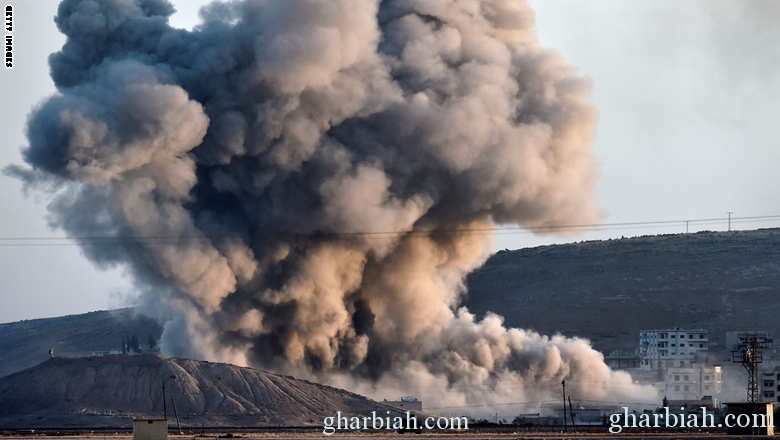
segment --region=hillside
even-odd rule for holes
[[[478,315],[497,310],[511,326],[535,329],[548,334],[557,332],[587,337],[602,351],[636,347],[639,329],[665,327],[700,327],[712,330],[711,342],[723,345],[723,335],[727,330],[765,329],[780,337],[780,252],[780,228],[755,231],[715,232],[653,236],[540,247],[498,252],[468,277],[466,304]],[[162,328],[156,323],[127,309],[0,324],[0,376],[32,366],[46,359],[48,348],[54,347],[56,353],[68,356],[80,356],[120,350],[123,337],[136,334],[144,347],[150,334],[158,339]]]
[[[123,356],[112,355],[86,358],[54,358],[34,367],[0,379],[0,427],[126,427],[130,425],[130,416],[160,416],[162,412],[162,380],[174,376],[166,382],[167,410],[173,420],[172,398],[183,426],[296,426],[321,424],[323,417],[333,415],[339,410],[346,414],[367,414],[374,409],[383,413],[392,408],[347,391],[261,370],[185,359],[165,359],[152,355]]]
[[[163,328],[154,320],[136,313],[131,309],[119,309],[110,311],[101,311],[51,318],[29,320],[0,324],[0,377],[37,365],[47,359],[49,349],[53,348],[56,355],[73,357],[116,352],[121,352],[123,340],[135,337],[139,342],[140,348],[147,351],[152,350],[149,346],[150,339],[158,340]]]
[[[540,247],[498,252],[468,278],[467,306],[479,315],[492,310],[504,315],[508,324],[550,333],[558,332],[590,338],[598,349],[607,352],[616,348],[632,348],[637,346],[639,329],[666,327],[694,327],[710,329],[714,349],[723,348],[725,332],[731,330],[764,329],[780,336],[780,228],[742,232],[714,232],[653,236]]]

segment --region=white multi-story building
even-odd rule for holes
[[[664,396],[669,400],[697,400],[707,396],[718,398],[722,390],[723,376],[723,371],[721,366],[712,366],[694,365],[690,367],[671,367],[666,369],[664,384]]]
[[[690,367],[698,360],[702,359],[703,355],[707,353],[709,346],[708,332],[703,329],[677,329],[666,329],[644,330],[640,331],[639,356],[640,368],[648,370],[656,369],[663,370],[675,367]]]
[[[764,402],[780,402],[780,366],[775,366],[774,368],[762,370],[759,381],[760,395]]]

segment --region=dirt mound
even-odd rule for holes
[[[368,415],[373,409],[382,415],[392,408],[347,391],[262,370],[184,359],[165,359],[152,355],[112,355],[86,358],[54,358],[34,367],[0,379],[0,427],[129,427],[131,416],[160,416],[163,412],[162,383],[166,382],[167,412],[173,420],[173,405],[183,425],[196,426],[298,426],[322,424],[323,417],[334,415],[338,410],[345,414]]]

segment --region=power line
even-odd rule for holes
[[[535,226],[497,226],[450,228],[422,228],[405,230],[383,231],[315,231],[305,232],[283,231],[267,231],[269,235],[285,236],[293,238],[321,238],[336,237],[391,238],[398,235],[421,235],[487,233],[491,232],[499,235],[532,234],[543,232],[581,232],[680,226],[687,230],[690,225],[707,225],[727,223],[729,231],[734,223],[780,221],[780,215],[770,215],[735,217],[730,214],[728,217],[622,222]],[[0,247],[41,246],[69,246],[89,244],[101,245],[132,241],[145,243],[174,244],[184,241],[207,241],[223,238],[234,238],[233,234],[200,234],[196,235],[129,235],[125,236],[103,235],[57,236],[0,236]]]

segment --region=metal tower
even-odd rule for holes
[[[772,339],[758,334],[748,334],[740,337],[740,343],[738,347],[732,351],[732,362],[739,363],[746,369],[748,376],[747,401],[751,403],[756,403],[760,401],[759,390],[759,385],[758,368],[759,364],[763,362],[763,351],[773,343]]]

